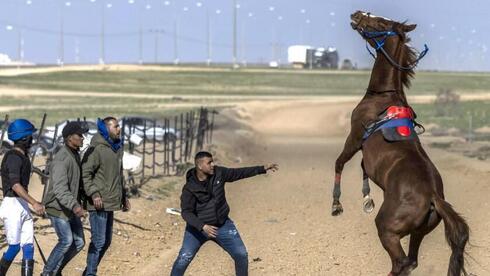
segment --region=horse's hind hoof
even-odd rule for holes
[[[365,213],[370,213],[374,210],[375,204],[372,198],[368,195],[367,194],[364,198],[363,205],[363,209]]]
[[[334,203],[332,205],[332,213],[331,211],[332,216],[337,216],[343,213],[343,209],[342,204],[338,201],[334,201]]]
[[[401,275],[408,275],[406,276],[410,275],[413,270],[418,267],[417,261],[413,261],[409,263],[410,264],[406,266],[402,271]]]

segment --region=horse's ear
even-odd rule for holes
[[[406,33],[414,30],[417,26],[416,24],[412,24],[408,25],[404,24],[403,27],[402,26],[404,32]]]

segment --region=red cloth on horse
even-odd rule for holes
[[[386,117],[393,119],[401,119],[403,118],[414,119],[414,115],[413,111],[411,107],[391,106],[387,109],[387,113]],[[397,131],[401,136],[406,137],[410,136],[411,132],[410,128],[407,126],[399,126],[398,128],[397,126]]]

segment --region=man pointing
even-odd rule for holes
[[[207,241],[212,240],[229,253],[235,263],[235,271],[237,276],[243,276],[248,275],[248,256],[246,248],[233,222],[228,216],[230,211],[225,195],[225,182],[231,182],[265,173],[270,170],[275,171],[279,168],[277,164],[261,166],[238,168],[231,169],[215,165],[212,155],[208,152],[198,152],[195,157],[195,167],[187,172],[186,183],[183,188],[181,198],[182,217],[187,223],[182,247],[172,269],[171,276],[183,275],[186,269],[202,245]]]

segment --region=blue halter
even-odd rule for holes
[[[375,43],[376,45],[375,50],[377,51],[383,47],[387,38],[391,36],[396,36],[397,34],[393,31],[377,31],[369,32],[363,31],[362,33],[365,38],[372,39]],[[369,53],[375,58],[375,56],[371,51],[369,47],[369,45],[366,41],[366,47]],[[382,40],[377,40],[376,38],[383,36]]]
[[[383,47],[387,38],[392,36],[396,36],[397,34],[396,32],[389,30],[391,31],[360,31],[365,39],[372,39],[376,45],[375,50],[377,51],[381,51],[382,53],[388,60],[391,64],[400,70],[406,71],[411,70],[416,67],[419,61],[426,55],[429,50],[427,44],[424,44],[424,51],[420,52],[419,56],[411,65],[407,66],[403,66],[394,61],[388,54]],[[375,59],[377,58],[371,50],[370,50],[368,42],[366,40],[366,48],[371,56]],[[379,37],[383,38],[380,40],[376,39]]]

